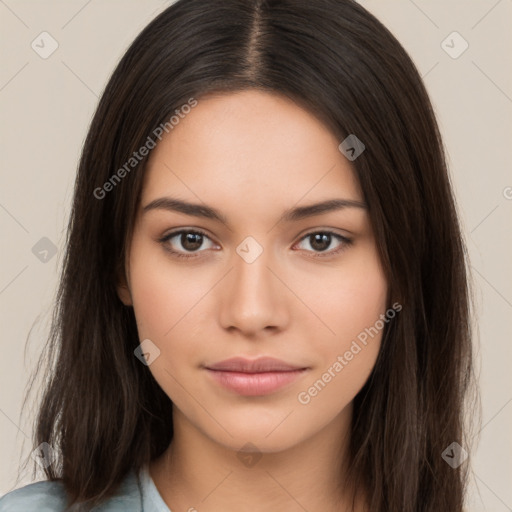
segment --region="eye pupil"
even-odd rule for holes
[[[313,238],[313,242],[311,244],[312,247],[316,250],[322,251],[327,249],[329,247],[331,240],[331,235],[326,233],[317,233],[313,235],[310,236]]]
[[[202,239],[203,235],[198,233],[183,233],[181,236],[181,243],[183,247],[187,250],[194,250],[200,248],[202,244]]]

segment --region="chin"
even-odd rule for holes
[[[254,445],[254,450],[263,453],[274,453],[286,450],[302,442],[314,433],[314,427],[310,433],[303,421],[300,429],[294,421],[282,420],[288,415],[280,412],[277,419],[269,419],[265,421],[256,415],[252,416],[248,415],[229,419],[216,418],[227,431],[210,424],[206,433],[215,442],[237,452],[247,445],[249,451],[253,449],[250,445]]]

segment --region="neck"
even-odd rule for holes
[[[348,512],[362,510],[357,507],[352,509],[350,491],[343,485],[347,456],[352,408],[351,403],[320,432],[285,451],[261,453],[257,451],[250,453],[235,451],[216,442],[195,427],[175,408],[173,412],[174,426],[173,440],[163,455],[150,464],[150,474],[163,499],[172,511],[185,510],[232,512],[246,509],[249,503],[251,512],[266,512],[270,510],[279,510],[283,512],[297,512],[307,510],[321,510],[325,512]]]

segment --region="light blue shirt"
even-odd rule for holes
[[[161,497],[149,473],[146,465],[138,475],[132,470],[124,479],[116,495],[92,510],[99,512],[171,512]],[[42,481],[30,484],[8,493],[0,499],[0,512],[66,512],[66,506],[65,491],[62,482]]]

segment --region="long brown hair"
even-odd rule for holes
[[[353,133],[365,144],[365,151],[353,162],[368,209],[389,287],[389,304],[398,301],[404,308],[386,328],[379,357],[369,380],[355,398],[349,472],[354,488],[364,489],[372,512],[462,512],[469,463],[454,468],[443,459],[443,451],[455,441],[469,451],[469,436],[464,414],[473,381],[469,291],[466,256],[438,126],[425,87],[411,59],[393,35],[369,12],[352,0],[179,0],[156,17],[138,36],[119,63],[105,88],[85,141],[77,175],[62,273],[50,336],[42,359],[47,376],[34,436],[34,446],[47,441],[57,452],[57,460],[44,470],[48,480],[62,480],[73,504],[82,503],[85,511],[110,497],[130,470],[137,470],[166,450],[173,436],[171,401],[133,353],[139,342],[133,310],[121,304],[115,288],[130,241],[147,156],[118,180],[111,179],[180,107],[209,93],[236,91],[252,88],[284,94],[317,115],[341,141]]]

